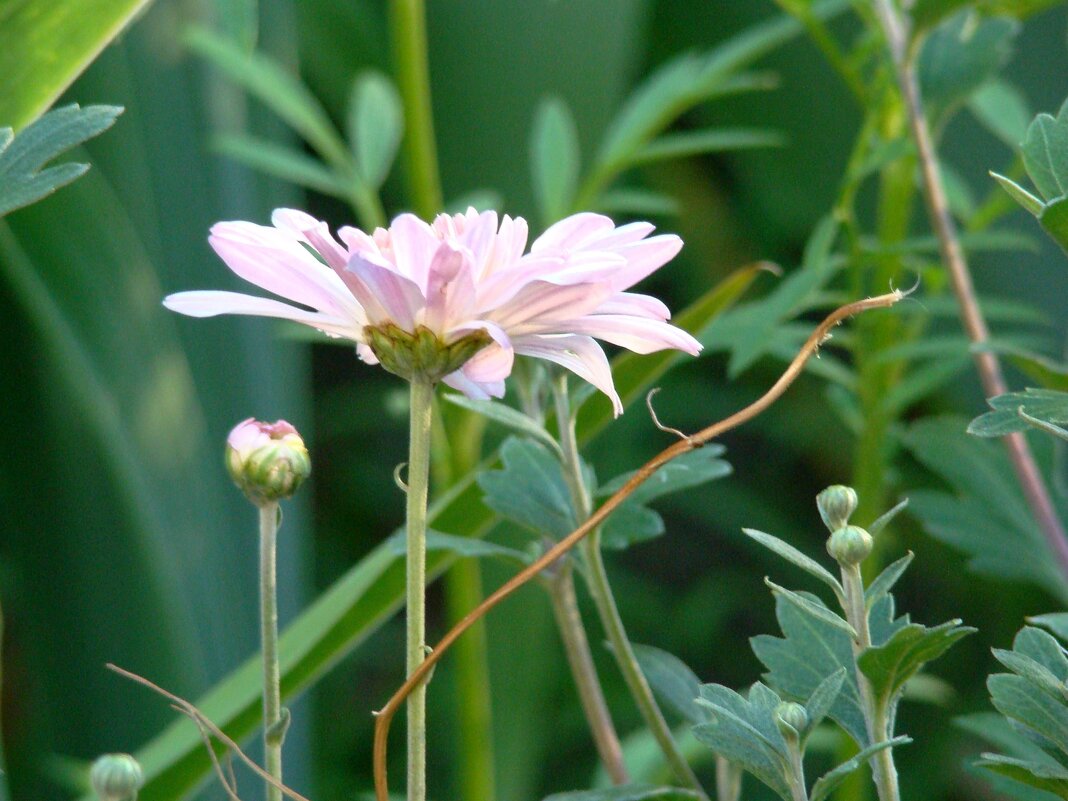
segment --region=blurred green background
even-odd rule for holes
[[[231,130],[294,143],[276,119],[181,44],[189,24],[259,40],[256,46],[300,74],[340,126],[354,76],[365,67],[390,68],[385,10],[382,3],[344,0],[174,1],[155,3],[66,93],[69,101],[122,104],[127,109],[114,128],[87,146],[92,172],[53,197],[8,217],[0,230],[1,427],[9,432],[0,465],[0,598],[4,612],[3,733],[12,799],[71,798],[78,764],[104,751],[136,749],[174,717],[165,702],[105,672],[104,662],[117,662],[186,697],[196,697],[255,651],[255,516],[222,470],[222,443],[231,425],[248,416],[289,419],[308,439],[315,467],[311,489],[287,507],[283,537],[283,623],[401,523],[403,503],[390,474],[405,457],[405,391],[399,380],[358,363],[349,348],[287,340],[268,322],[223,318],[197,322],[167,314],[158,303],[168,291],[240,287],[205,242],[209,225],[224,218],[265,222],[272,208],[295,204],[339,226],[352,220],[346,205],[251,172],[213,151],[213,136]],[[432,92],[445,197],[493,189],[508,213],[535,217],[526,146],[536,107],[548,94],[565,98],[575,115],[583,154],[591,154],[628,91],[653,67],[686,50],[704,50],[779,12],[772,3],[693,0],[435,0],[428,8]],[[781,566],[738,533],[742,524],[774,533],[815,554],[822,548],[814,493],[851,476],[852,440],[828,404],[824,380],[809,376],[763,418],[724,439],[734,476],[663,503],[669,534],[610,559],[609,568],[632,639],[677,653],[704,680],[744,687],[762,671],[746,639],[774,629],[773,604],[760,579]],[[810,42],[800,36],[759,63],[779,77],[774,91],[717,100],[682,117],[680,130],[725,125],[768,127],[785,134],[785,147],[685,159],[627,173],[625,184],[659,189],[680,199],[680,213],[655,220],[687,241],[683,254],[645,286],[679,310],[732,270],[758,258],[796,266],[808,235],[832,204],[860,117],[856,104]],[[906,705],[903,726],[917,741],[899,756],[907,799],[976,799],[991,793],[963,764],[979,745],[949,723],[951,716],[987,708],[983,679],[994,668],[988,647],[1005,646],[1026,615],[1054,610],[1058,601],[1031,586],[993,582],[967,572],[962,555],[925,536],[915,520],[898,524],[890,554],[912,548],[919,558],[899,589],[901,605],[923,622],[959,616],[981,630],[934,668],[957,689],[941,706]],[[544,592],[527,588],[490,617],[488,629],[498,799],[522,801],[589,784],[596,765]],[[371,710],[381,705],[402,678],[402,626],[391,619],[294,707],[295,726],[287,746],[291,784],[318,800],[351,799],[370,787]],[[982,290],[1030,303],[1047,315],[1055,354],[1065,334],[1065,256],[1040,237],[1034,222],[1017,213],[1007,223],[1035,239],[1035,251],[983,253],[973,262]],[[661,419],[688,431],[754,399],[780,369],[773,358],[729,379],[726,353],[713,352],[670,373],[656,402]],[[1068,92],[1068,11],[1058,7],[1025,23],[1005,75],[1023,91],[1032,112],[1056,110]],[[435,798],[459,798],[455,663],[446,659],[431,685],[431,774]],[[601,477],[633,468],[667,443],[638,405],[594,442],[589,455]],[[943,152],[978,196],[992,188],[986,173],[1011,159],[1010,150],[962,113],[946,131]],[[590,615],[591,637],[617,727],[626,736],[641,725]],[[909,413],[956,412],[970,418],[984,410],[977,382],[968,373]],[[902,453],[889,486],[939,485]],[[389,179],[382,195],[390,216],[405,209],[402,174]],[[431,595],[432,631],[444,631],[444,603],[437,585]],[[510,570],[487,562],[484,584],[494,587]],[[843,18],[832,29],[848,39],[856,24]]]

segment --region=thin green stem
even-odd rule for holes
[[[808,801],[808,797],[801,748],[796,736],[786,737],[788,751],[790,759],[790,775],[787,779],[791,789],[792,801]]]
[[[429,219],[439,212],[443,204],[434,133],[430,87],[425,9],[423,0],[391,0],[389,13],[394,66],[402,100],[405,120],[404,150],[406,155],[409,188],[414,209],[419,216]]]
[[[280,694],[280,675],[278,651],[278,627],[276,561],[279,508],[277,502],[268,502],[259,508],[260,556],[260,610],[263,683],[263,705],[265,764],[265,771],[280,785],[283,781],[282,764],[282,747],[285,733]],[[267,801],[282,801],[282,791],[274,783],[266,782]]]
[[[571,562],[566,559],[556,567],[557,573],[546,583],[557,624],[582,707],[601,761],[613,783],[619,785],[628,783],[629,779],[622,755],[622,748],[608,709],[592,657],[588,639],[578,606]]]
[[[863,651],[872,646],[861,570],[859,565],[842,565],[841,573],[846,602],[845,610],[848,621],[857,633],[857,637],[853,642],[854,666],[870,744],[875,745],[891,740],[887,703],[875,697],[870,682],[860,669],[856,659]],[[873,775],[877,789],[879,801],[900,801],[897,771],[890,748],[885,748],[872,758]]]
[[[715,758],[716,793],[717,801],[739,801],[741,794],[742,769],[722,756],[717,754]]]
[[[703,801],[707,801],[707,797],[696,776],[678,747],[633,651],[614,598],[601,555],[599,528],[593,530],[580,545],[586,562],[588,586],[617,663],[635,703],[678,781],[685,786],[694,790]],[[577,514],[584,520],[590,516],[593,507],[583,477],[568,396],[566,373],[559,373],[554,381],[553,390],[561,448],[564,455],[564,472]]]
[[[406,631],[406,669],[409,676],[422,664],[425,657],[425,609],[427,512],[433,384],[423,377],[413,377],[410,383],[410,436],[407,478],[406,529],[407,556],[406,565]],[[407,702],[408,733],[408,801],[426,801],[426,715],[425,684],[421,684],[411,694]]]

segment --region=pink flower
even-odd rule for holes
[[[692,336],[666,322],[671,314],[657,298],[625,291],[673,258],[683,244],[677,235],[648,236],[655,227],[645,222],[616,227],[608,217],[591,213],[576,214],[549,227],[524,254],[528,232],[525,220],[470,209],[464,214],[438,216],[431,225],[407,213],[370,235],[351,227],[342,227],[336,240],[326,224],[300,211],[279,209],[272,216],[273,228],[246,222],[223,222],[213,226],[209,242],[238,276],[298,305],[231,292],[199,291],[172,294],[163,301],[166,308],[199,318],[229,313],[289,319],[356,342],[359,355],[367,363],[378,363],[366,330],[391,325],[411,334],[423,326],[447,346],[480,331],[492,341],[442,380],[473,398],[501,397],[516,354],[549,360],[569,369],[607,394],[619,415],[622,410],[606,356],[595,338],[641,353],[673,348],[696,355],[702,347]]]

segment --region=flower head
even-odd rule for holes
[[[141,767],[135,758],[128,754],[115,753],[102,755],[93,762],[90,772],[90,783],[100,801],[130,801],[136,799],[137,793],[144,784],[144,775]]]
[[[252,502],[259,505],[291,497],[310,473],[311,467],[308,452],[297,430],[288,422],[281,420],[271,424],[248,418],[233,428],[227,438],[226,457],[227,468],[235,482]]]
[[[668,323],[669,311],[657,298],[625,291],[669,261],[682,246],[675,235],[649,236],[654,226],[640,222],[618,227],[607,217],[591,213],[576,214],[553,225],[525,251],[528,232],[525,220],[469,209],[465,214],[441,215],[429,224],[408,213],[397,217],[388,228],[369,233],[343,226],[335,239],[326,224],[298,210],[276,209],[270,227],[244,222],[223,222],[213,226],[209,242],[238,276],[292,302],[219,291],[182,292],[165,298],[165,307],[200,318],[228,313],[285,318],[355,342],[361,359],[402,374],[419,369],[474,398],[500,397],[517,353],[556,362],[593,384],[612,400],[617,414],[623,410],[599,339],[643,354],[672,347],[695,355],[702,347],[692,336]]]

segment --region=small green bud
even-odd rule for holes
[[[779,704],[775,710],[775,722],[781,733],[786,737],[799,737],[803,736],[809,724],[809,716],[804,706],[795,702],[786,701]]]
[[[138,792],[145,782],[141,766],[131,755],[122,753],[102,755],[94,761],[90,771],[90,782],[100,801],[125,801],[136,798]]]
[[[853,525],[849,525],[836,530],[828,539],[826,547],[829,554],[840,564],[844,566],[858,565],[872,552],[874,542],[871,534],[864,529]]]
[[[311,471],[310,459],[303,441],[294,427],[284,420],[269,424],[250,418],[236,425],[227,438],[226,464],[231,477],[253,503],[259,506],[292,496]]]
[[[834,532],[847,525],[850,517],[857,507],[858,501],[857,495],[853,488],[841,485],[832,485],[821,491],[816,498],[817,506],[822,519],[829,531]]]
[[[482,329],[472,331],[448,344],[427,327],[420,325],[411,333],[389,322],[381,325],[365,327],[363,332],[368,346],[385,369],[409,381],[418,376],[436,382],[459,369],[473,356],[492,341],[490,334]]]

